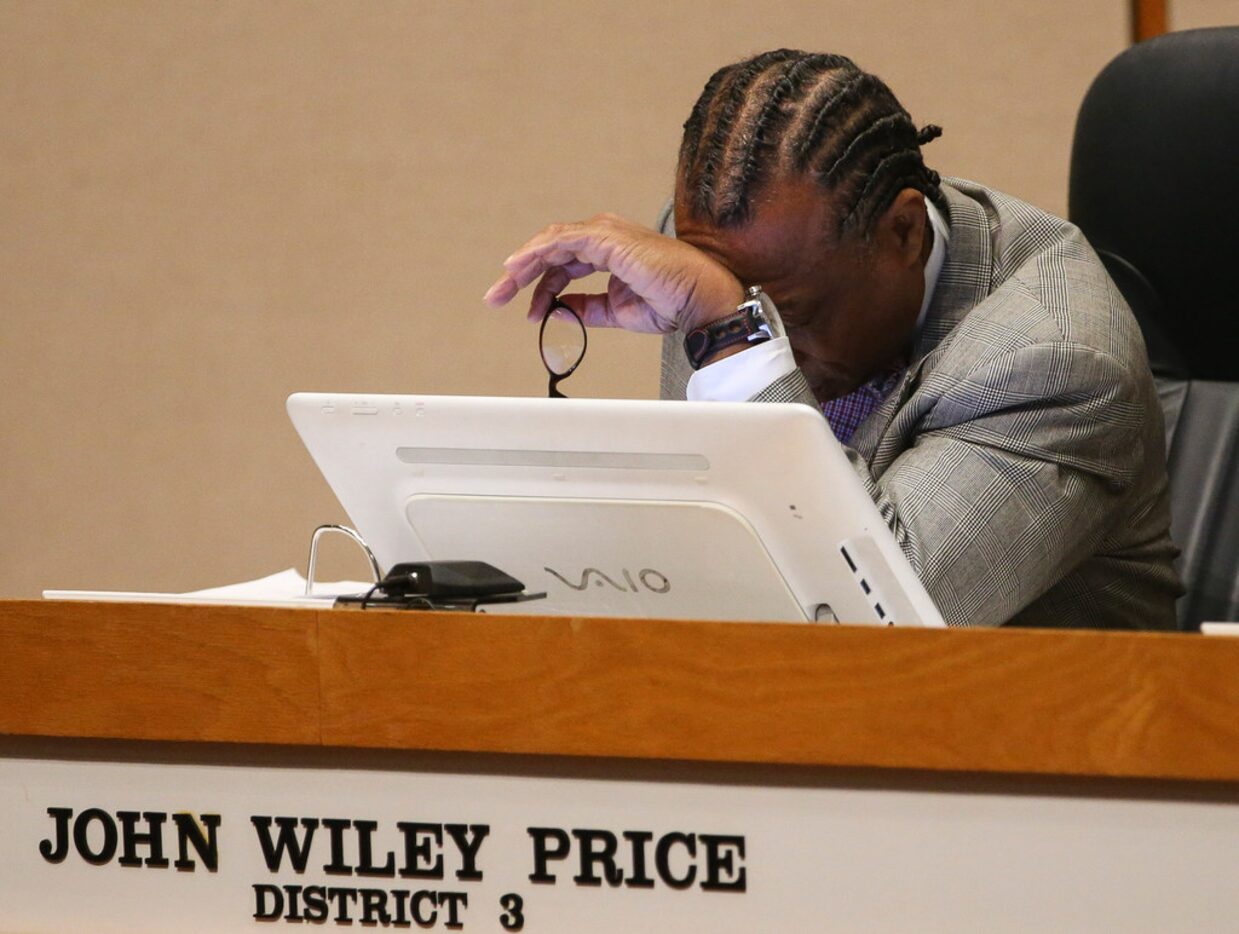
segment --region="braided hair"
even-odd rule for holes
[[[925,166],[919,147],[941,135],[941,127],[930,125],[919,131],[886,85],[844,56],[778,49],[723,68],[710,77],[686,122],[679,158],[679,179],[691,213],[721,227],[738,226],[749,219],[752,196],[778,171],[808,174],[838,198],[838,236],[855,232],[865,237],[902,188],[913,188],[942,205],[938,174]]]

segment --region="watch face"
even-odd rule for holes
[[[757,297],[760,303],[761,313],[771,338],[785,337],[786,332],[776,306],[767,294],[760,290]]]

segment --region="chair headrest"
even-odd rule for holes
[[[1218,380],[1239,380],[1239,26],[1171,33],[1132,47],[1113,60],[1094,81],[1083,102],[1076,127],[1070,172],[1069,213],[1101,254],[1144,326],[1156,368],[1178,376]]]

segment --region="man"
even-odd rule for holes
[[[537,321],[570,281],[598,270],[612,274],[605,295],[560,295],[590,325],[686,336],[695,371],[687,381],[688,398],[803,402],[821,409],[948,624],[1172,629],[1179,582],[1172,566],[1162,420],[1140,333],[1121,297],[1077,229],[1016,200],[965,181],[944,182],[924,165],[919,147],[941,132],[934,126],[919,132],[884,83],[840,56],[777,50],[722,69],[711,77],[684,127],[674,202],[676,240],[612,215],[548,227],[511,255],[485,300],[498,307],[535,281],[528,317]],[[776,307],[787,336],[768,339],[738,307],[758,284]],[[684,353],[665,356],[664,388],[683,385]]]

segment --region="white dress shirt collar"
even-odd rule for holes
[[[949,238],[949,227],[941,212],[927,197],[925,201],[929,222],[934,235],[934,239],[930,255],[924,267],[924,276],[925,282],[923,298],[916,325],[916,332],[919,332],[925,320],[940,273],[944,264]]]

